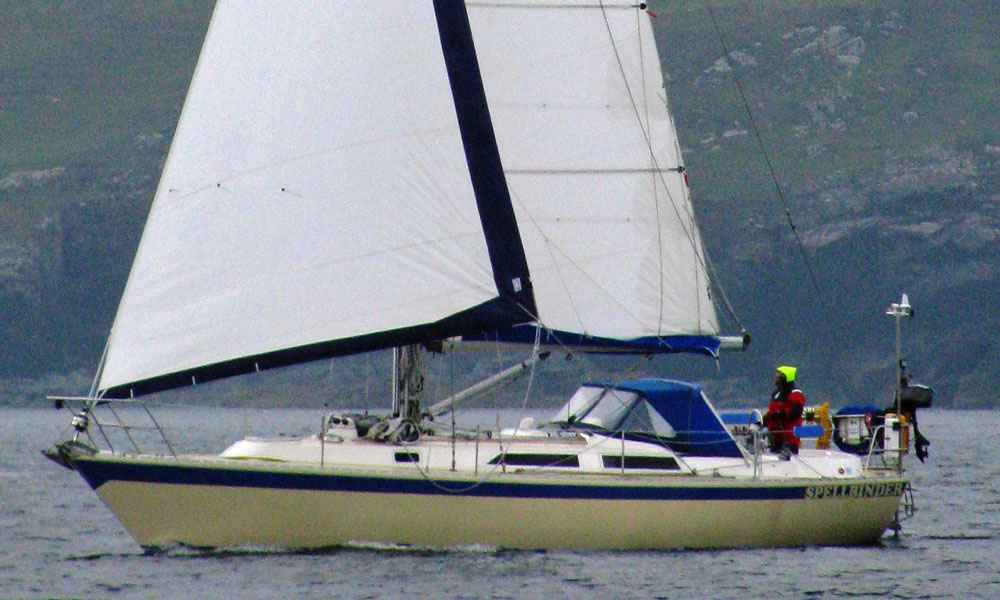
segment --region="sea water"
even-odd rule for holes
[[[346,548],[316,553],[284,553],[255,548],[210,553],[180,549],[147,555],[127,534],[79,476],[41,457],[40,450],[67,436],[68,412],[37,409],[4,409],[0,417],[0,598],[20,597],[129,598],[548,598],[999,598],[1000,595],[1000,411],[924,411],[919,414],[921,430],[932,442],[928,462],[909,461],[917,510],[898,537],[889,534],[876,546],[681,552],[507,551],[484,547],[437,551],[384,547]],[[246,433],[308,433],[319,428],[321,412],[295,409],[261,410],[185,407],[166,410],[157,415],[181,451],[218,451]]]

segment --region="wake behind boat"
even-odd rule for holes
[[[909,483],[901,468],[907,423],[886,413],[880,440],[861,455],[827,448],[804,449],[792,458],[768,451],[756,420],[738,430],[725,423],[697,385],[661,379],[583,385],[549,421],[500,431],[450,431],[430,422],[493,383],[493,379],[426,407],[421,352],[494,344],[524,346],[529,358],[495,379],[530,371],[548,352],[703,353],[746,346],[746,335],[722,336],[645,5],[603,1],[426,2],[397,11],[373,11],[369,2],[222,2],[217,5],[93,389],[74,417],[75,436],[46,454],[80,473],[141,545],[321,547],[376,542],[434,547],[479,544],[510,548],[702,548],[872,543],[897,522]],[[293,440],[244,439],[211,457],[117,451],[96,411],[159,391],[329,357],[373,351],[395,347],[391,410],[384,416],[329,414],[316,434]]]

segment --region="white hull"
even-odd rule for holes
[[[520,549],[567,548],[628,549],[715,548],[863,544],[876,542],[893,521],[906,485],[905,477],[882,473],[839,479],[736,478],[683,475],[635,475],[496,472],[488,477],[412,471],[325,467],[255,460],[235,461],[215,458],[126,457],[103,454],[75,459],[75,465],[133,537],[146,548],[180,544],[201,547],[256,545],[294,549],[330,547],[356,543],[381,543],[427,547],[479,545]]]

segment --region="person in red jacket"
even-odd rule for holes
[[[780,366],[776,368],[775,389],[771,397],[767,412],[764,417],[763,424],[770,432],[771,451],[780,452],[783,458],[787,460],[793,454],[797,454],[801,441],[794,433],[794,427],[802,424],[802,416],[804,408],[805,398],[803,392],[795,385],[796,368],[791,366]]]

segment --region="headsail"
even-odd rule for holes
[[[111,335],[99,386],[106,396],[125,396],[306,360],[458,335],[503,331],[536,319],[560,340],[628,349],[716,351],[718,329],[680,160],[648,16],[636,4],[595,0],[439,1],[407,5],[406,10],[374,10],[367,1],[275,3],[222,1],[217,5]]]
[[[475,56],[453,56],[473,47],[443,46],[434,5],[417,2],[403,10],[374,10],[370,2],[218,2],[112,331],[99,385],[107,396],[122,396],[321,357],[455,335],[471,327],[494,328],[530,319],[533,308],[528,271],[511,253],[522,253],[516,227],[502,181],[487,181],[488,197],[477,180],[502,177],[498,160],[491,166],[488,149],[476,148],[478,164],[470,164],[461,127],[489,125],[488,116],[467,114],[486,104],[468,87],[476,73],[462,73],[466,105],[455,103],[452,63],[475,67]],[[471,139],[478,145],[492,137],[479,130]],[[484,229],[483,218],[508,220]]]

